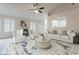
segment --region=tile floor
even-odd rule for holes
[[[52,40],[51,44],[52,42],[52,48],[51,49],[45,50],[33,49],[33,46],[32,49],[28,50],[27,49],[23,50],[27,52],[25,53],[24,51],[25,55],[28,51],[29,52],[33,55],[35,54],[35,55],[46,55],[47,52],[48,55],[52,54],[50,55],[79,55],[79,44],[70,44],[58,41],[54,40]],[[4,39],[0,39],[0,55],[9,55],[10,51],[11,47],[10,49],[10,46],[12,42],[13,38],[8,38]],[[16,44],[17,48],[16,46],[17,49],[15,50],[19,51],[18,54],[19,55],[24,55],[21,53],[22,47],[21,49],[22,46],[18,44],[17,46]],[[27,43],[32,43],[33,41],[29,42]],[[19,46],[20,52],[18,49]],[[29,46],[28,44],[27,47]],[[41,51],[41,52],[40,53],[40,51]],[[38,53],[36,53],[36,52],[37,52]],[[44,54],[44,53],[45,53],[45,54]]]
[[[8,55],[10,50],[10,47],[9,47],[11,43],[13,38],[3,38],[5,39],[0,39],[0,55]]]

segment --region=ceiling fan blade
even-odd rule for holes
[[[42,11],[38,11],[38,12],[43,13]]]
[[[39,10],[45,9],[44,8],[44,7],[40,7]]]

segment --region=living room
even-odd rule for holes
[[[75,55],[73,54],[78,55],[79,53],[79,49],[78,51],[79,47],[78,45],[79,43],[79,27],[78,29],[79,23],[79,4],[77,3],[3,3],[1,4],[0,2],[0,8],[1,6],[0,11],[0,55]]]

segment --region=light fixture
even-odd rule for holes
[[[34,10],[34,13],[37,14],[40,12],[38,10]]]
[[[33,5],[33,9],[29,9],[27,10],[31,10],[35,13],[33,14],[43,13],[43,9],[45,9],[45,7],[42,7],[38,5],[40,4],[36,3],[34,4]]]

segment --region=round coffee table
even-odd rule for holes
[[[50,40],[51,39],[44,38],[42,39],[40,38],[35,41],[35,46],[38,48],[47,49],[51,47]]]

